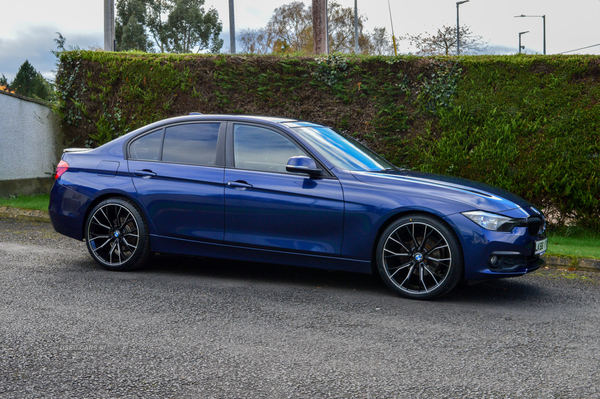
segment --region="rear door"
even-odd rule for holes
[[[218,122],[195,122],[174,124],[142,136],[129,144],[129,169],[136,189],[151,221],[159,235],[170,237],[213,242],[222,242],[224,233],[224,154],[225,125]]]

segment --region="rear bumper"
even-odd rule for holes
[[[81,241],[84,237],[84,230],[85,212],[92,199],[55,182],[50,193],[49,214],[53,228],[59,233]]]

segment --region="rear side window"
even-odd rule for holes
[[[162,130],[159,130],[141,137],[133,142],[130,146],[130,158],[140,160],[160,161],[160,152],[162,144]]]
[[[138,160],[160,161],[172,163],[179,163],[197,165],[216,165],[217,147],[220,123],[196,123],[194,124],[184,124],[167,127],[164,131],[164,141],[163,137],[163,130],[156,131],[136,139],[130,146],[130,158]]]
[[[166,128],[165,135],[162,158],[163,162],[181,163],[199,165],[215,165],[216,161],[217,146],[220,123],[204,123],[202,124],[186,124],[178,125]]]

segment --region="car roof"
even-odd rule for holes
[[[213,120],[247,120],[262,121],[274,123],[280,123],[297,122],[297,119],[289,118],[268,116],[250,115],[219,114],[207,114],[191,113],[191,114],[182,116],[165,119],[159,122],[173,121],[182,120],[204,120],[208,119]]]
[[[317,123],[290,118],[268,116],[248,115],[218,114],[210,114],[190,113],[192,114],[162,119],[157,121],[143,126],[133,131],[119,137],[109,143],[111,147],[121,145],[136,136],[141,132],[145,132],[162,127],[169,124],[191,122],[196,121],[200,122],[205,121],[217,121],[260,122],[273,125],[282,125],[291,128],[305,126],[324,126]],[[98,148],[101,148],[106,146],[102,146]]]

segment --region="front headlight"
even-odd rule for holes
[[[522,220],[482,211],[471,211],[461,213],[483,228],[488,230],[509,232],[515,227],[521,225]]]

